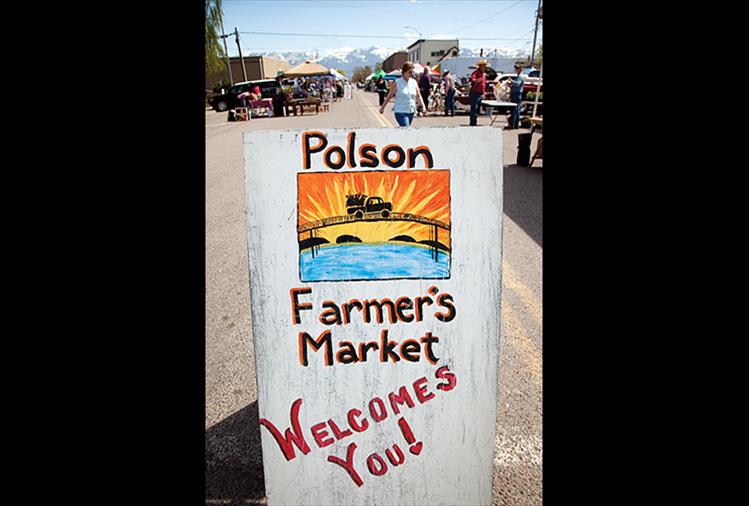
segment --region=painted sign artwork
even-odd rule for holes
[[[376,171],[337,173],[298,173],[298,217],[299,267],[300,277],[302,282],[404,279],[444,279],[450,277],[450,172],[446,170],[408,170],[404,171]]]
[[[297,130],[250,132],[244,134],[246,212],[252,334],[257,378],[258,418],[268,505],[491,505],[495,438],[501,295],[502,237],[502,141],[495,128],[458,128]]]

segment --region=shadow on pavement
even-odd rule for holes
[[[542,168],[537,160],[531,168],[515,165],[505,165],[503,182],[504,194],[504,213],[528,234],[539,246],[543,247],[542,240]]]
[[[257,402],[252,402],[244,408],[206,430],[206,504],[265,504],[265,492],[260,431],[259,427]]]

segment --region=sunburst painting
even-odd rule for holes
[[[332,173],[299,173],[298,180],[297,230],[298,235],[301,281],[337,281],[403,279],[444,279],[450,277],[451,232],[450,227],[450,176],[448,170],[405,170]]]

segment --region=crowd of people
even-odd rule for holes
[[[397,123],[401,126],[410,126],[415,116],[425,116],[429,111],[430,100],[434,94],[439,94],[441,100],[437,101],[441,104],[444,99],[444,116],[454,116],[456,96],[459,92],[456,77],[446,70],[439,76],[434,74],[428,61],[418,80],[414,73],[415,63],[408,61],[402,66],[401,75],[388,86],[384,76],[380,75],[373,86],[379,95],[380,113],[384,113],[385,107],[391,100],[395,101],[394,112]],[[476,64],[476,69],[470,76],[466,83],[470,105],[470,126],[476,126],[481,103],[487,96],[489,89],[486,72],[488,61],[481,59]],[[504,91],[509,92],[509,100],[517,105],[512,110],[506,129],[518,129],[520,124],[520,111],[525,78],[522,74],[522,65],[515,64],[515,74],[503,83]],[[491,90],[496,95],[499,90]]]
[[[309,77],[303,78],[296,78],[292,80],[293,94],[295,98],[317,97],[330,100],[339,101],[344,97],[344,85],[340,79],[335,79],[325,76],[322,78]]]

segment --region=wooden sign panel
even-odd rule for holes
[[[500,320],[502,209],[502,164],[500,132],[490,128],[427,128],[249,132],[244,139],[251,302],[266,491],[269,504],[381,504],[385,505],[490,504],[491,493]]]

